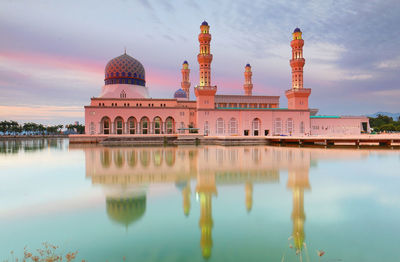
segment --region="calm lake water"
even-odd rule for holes
[[[390,150],[296,148],[260,146],[232,147],[213,146],[151,147],[113,147],[69,145],[67,140],[0,141],[0,261],[11,259],[10,250],[21,257],[25,246],[32,250],[40,247],[43,241],[60,246],[60,252],[78,251],[77,261],[124,261],[165,261],[285,261],[400,261],[399,243],[400,229],[400,151]],[[322,250],[326,253],[319,258],[316,250]]]

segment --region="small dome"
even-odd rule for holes
[[[292,33],[301,32],[300,28],[295,28],[294,32]]]
[[[209,26],[207,25],[209,24],[205,21],[203,21],[201,25]]]
[[[125,53],[124,54],[113,59],[108,62],[105,69],[105,85],[116,84],[129,84],[136,85],[145,86],[145,71],[143,65],[139,61]]]
[[[249,63],[245,65],[247,66],[245,67],[251,67]]]
[[[174,98],[176,99],[181,98],[187,98],[187,95],[185,91],[181,89],[177,90],[174,94]]]
[[[188,62],[186,60],[182,63],[184,64],[188,64]]]

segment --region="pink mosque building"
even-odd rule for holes
[[[291,135],[295,136],[316,135],[356,135],[362,132],[369,132],[368,117],[323,116],[316,116],[318,110],[309,108],[308,101],[312,89],[303,87],[303,69],[305,62],[303,55],[303,42],[301,29],[296,28],[293,33],[293,38],[291,42],[292,56],[290,63],[292,70],[292,87],[284,93],[288,100],[288,108],[280,107],[279,96],[253,96],[252,73],[250,63],[245,66],[243,87],[245,95],[217,95],[218,87],[211,82],[211,63],[213,58],[210,47],[211,37],[209,24],[205,21],[201,24],[199,37],[200,51],[197,57],[199,65],[199,83],[194,88],[195,100],[190,100],[191,89],[189,64],[185,61],[181,68],[182,77],[181,88],[175,92],[173,98],[163,99],[150,98],[145,78],[145,70],[141,63],[126,53],[109,61],[105,69],[105,84],[99,97],[93,97],[89,106],[85,106],[85,133],[90,135],[109,134],[123,135],[146,134],[176,134],[194,132],[204,135],[215,136],[256,136]]]

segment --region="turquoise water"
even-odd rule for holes
[[[400,151],[390,150],[296,148],[259,146],[237,147],[206,146],[162,147],[110,147],[69,145],[67,140],[29,140],[21,141],[0,142],[0,261],[13,258],[9,251],[14,251],[14,256],[22,257],[24,247],[33,250],[40,247],[42,242],[58,245],[60,254],[78,250],[77,261],[124,261],[160,261],[283,261],[400,261],[398,249],[400,230]],[[326,253],[320,258],[316,250],[322,250]]]

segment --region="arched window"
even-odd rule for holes
[[[154,133],[157,134],[161,134],[161,128],[162,122],[160,117],[155,117],[153,121],[154,123]]]
[[[216,122],[216,131],[217,135],[221,135],[224,134],[224,120],[222,118],[218,118]]]
[[[208,121],[205,121],[204,124],[204,135],[208,135],[209,133],[209,125]]]
[[[124,123],[122,118],[121,117],[117,117],[114,122],[115,128],[115,133],[118,134],[123,134],[123,127]]]
[[[291,135],[293,132],[293,120],[292,118],[288,118],[287,121],[287,133]]]
[[[122,72],[122,76],[125,77],[125,72]]]
[[[304,135],[305,131],[304,127],[304,123],[302,120],[300,123],[300,134],[303,135]]]
[[[120,94],[120,98],[126,98],[126,94],[124,90],[122,90]]]
[[[137,125],[136,120],[134,117],[130,117],[128,120],[128,126],[127,124],[128,128],[127,133],[131,134],[135,134],[137,133],[136,128]]]
[[[175,129],[174,124],[175,126],[174,119],[172,117],[168,117],[165,122],[166,122],[166,133],[169,134],[173,134],[174,132],[174,127]]]
[[[140,122],[141,132],[143,134],[148,134],[149,132],[149,119],[147,117],[143,117]]]
[[[128,77],[131,77],[132,75],[132,73],[130,72],[128,72]]]
[[[93,134],[91,135],[95,134],[95,126],[94,122],[91,122],[90,125],[90,134]]]
[[[108,117],[104,117],[101,122],[102,133],[104,134],[108,134],[112,133],[110,131],[110,127],[111,123],[109,118]]]
[[[259,136],[260,130],[260,120],[257,118],[255,118],[252,122],[253,137],[254,136]]]
[[[238,133],[237,122],[238,121],[234,118],[231,118],[229,122],[229,132],[231,135],[236,134]]]
[[[282,132],[282,122],[280,118],[276,118],[274,122],[274,134],[276,135],[280,135]]]
[[[135,72],[134,75],[135,79],[137,76],[137,74]]]

